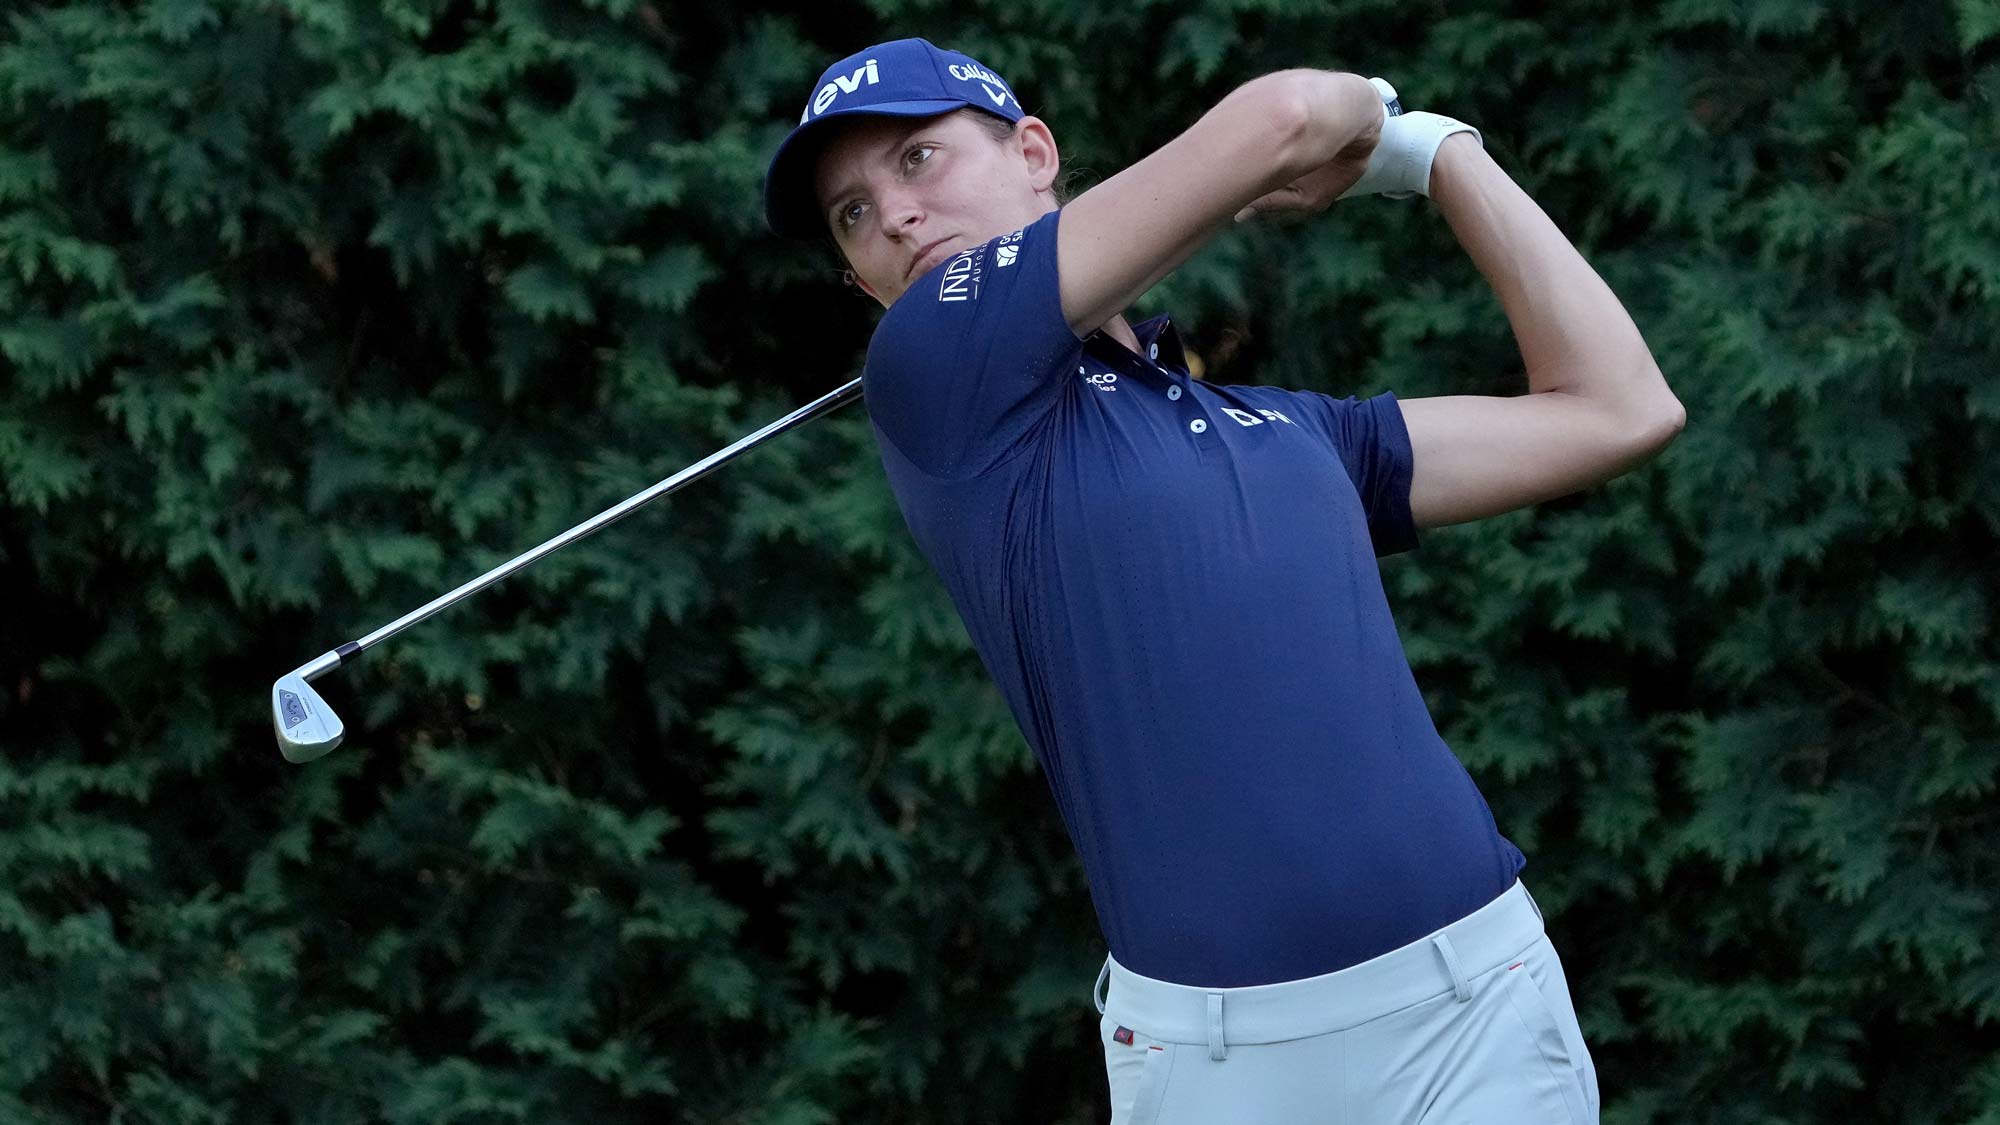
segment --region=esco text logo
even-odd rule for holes
[[[1084,375],[1086,380],[1098,389],[1107,392],[1115,392],[1118,377],[1115,373],[1103,372],[1089,375],[1084,367],[1078,367],[1079,374]]]

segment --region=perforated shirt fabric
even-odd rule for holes
[[[1141,355],[1101,331],[1079,340],[1061,313],[1056,212],[932,267],[883,314],[867,350],[863,394],[889,484],[917,545],[936,572],[1044,773],[1085,873],[1103,934],[1118,963],[1156,980],[1224,988],[1294,980],[1342,969],[1413,941],[1489,903],[1514,883],[1526,859],[1500,832],[1473,780],[1436,730],[1401,646],[1376,559],[1419,546],[1408,502],[1413,454],[1395,394],[1361,399],[1271,387],[1212,384],[1190,376],[1178,335],[1166,315],[1135,325]]]

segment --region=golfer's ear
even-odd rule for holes
[[[870,297],[879,301],[879,296],[859,275],[852,267],[844,252],[832,237],[828,234],[825,243],[829,254],[835,264],[835,273],[843,286],[859,289]]]
[[[1030,115],[1022,118],[1017,127],[1016,141],[1029,170],[1031,184],[1036,191],[1048,190],[1054,182],[1060,168],[1060,153],[1049,127],[1040,118]]]

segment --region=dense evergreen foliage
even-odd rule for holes
[[[764,165],[823,65],[872,41],[919,33],[1008,75],[1088,185],[1165,142],[1239,81],[1292,65],[1386,75],[1414,108],[1464,117],[1625,300],[1690,417],[1681,439],[1648,467],[1586,494],[1426,535],[1424,549],[1383,562],[1393,608],[1436,720],[1528,860],[1601,1074],[1607,1122],[2000,1122],[2000,663],[1992,630],[2000,528],[2000,17],[1995,0],[1524,5],[1261,2],[814,5],[786,14],[612,0],[89,0],[11,6],[0,40],[0,1116],[3,1122],[1101,1122],[1106,1086],[1088,991],[1105,949],[1047,788],[891,501],[859,406],[820,421],[405,634],[320,686],[351,726],[348,744],[311,766],[282,763],[267,726],[269,683],[854,376],[876,314],[823,251],[770,238],[757,203]],[[1304,223],[1229,232],[1136,310],[1174,312],[1211,378],[1364,394],[1520,394],[1526,383],[1501,310],[1430,203],[1368,198]]]

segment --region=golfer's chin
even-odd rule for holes
[[[955,253],[952,242],[948,240],[939,244],[928,251],[912,264],[908,272],[903,279],[903,283],[906,287]]]

